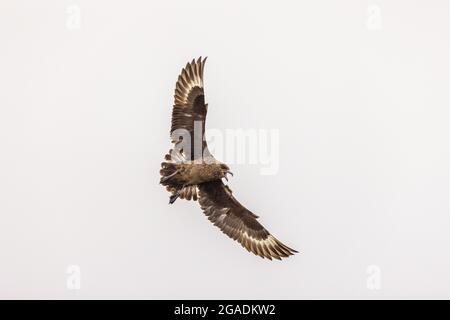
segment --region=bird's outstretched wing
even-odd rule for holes
[[[183,68],[177,80],[174,97],[174,104],[172,114],[171,135],[173,143],[178,144],[186,140],[185,133],[189,134],[190,143],[183,145],[183,149],[178,151],[183,152],[188,160],[195,160],[202,157],[207,157],[211,156],[207,147],[205,136],[205,122],[207,111],[207,105],[205,101],[203,79],[203,72],[206,59],[200,57],[197,61],[193,60]],[[197,145],[199,150],[194,150]]]
[[[238,241],[241,245],[249,251],[264,258],[272,259],[273,258],[279,259],[290,256],[297,252],[283,244],[269,233],[257,220],[258,217],[239,203],[233,196],[228,186],[225,186],[221,180],[217,180],[199,185],[199,202],[203,211],[210,221],[231,238]]]

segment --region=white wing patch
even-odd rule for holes
[[[271,260],[272,257],[278,259],[282,257],[286,257],[292,254],[292,250],[284,245],[274,237],[270,234],[265,240],[259,240],[252,237],[246,232],[243,232],[241,239],[237,240],[250,252],[252,252],[264,258],[268,258]]]

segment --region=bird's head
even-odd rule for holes
[[[226,179],[228,182],[227,174],[231,174],[229,175],[233,176],[233,174],[230,170],[230,169],[227,165],[222,163],[221,165],[220,163],[220,167],[222,172],[222,177]]]

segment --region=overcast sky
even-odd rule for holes
[[[450,298],[450,142],[450,36],[450,2],[434,0],[304,1],[110,1],[67,0],[19,1],[0,1],[0,298],[446,298]],[[238,130],[276,133],[269,153],[277,163],[276,170],[264,175],[265,161],[230,163],[234,176],[229,183],[237,199],[261,217],[261,221],[275,236],[301,253],[280,262],[264,260],[251,254],[224,235],[205,218],[197,203],[180,200],[168,206],[169,195],[159,183],[159,165],[170,147],[169,132],[175,82],[185,62],[206,55],[205,90],[209,106],[207,123],[208,137]]]

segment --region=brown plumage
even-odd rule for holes
[[[174,202],[178,197],[182,199],[198,201],[204,213],[212,223],[228,236],[238,242],[249,251],[264,258],[270,259],[274,258],[279,259],[293,255],[296,251],[286,246],[274,237],[257,221],[258,217],[239,203],[234,197],[230,189],[222,181],[230,171],[228,166],[216,160],[208,150],[205,138],[205,123],[208,106],[205,104],[203,84],[203,72],[206,58],[202,61],[201,57],[196,61],[194,60],[186,65],[179,76],[176,84],[172,117],[171,136],[174,146],[165,157],[165,161],[161,165],[161,182],[171,194],[170,203]]]

